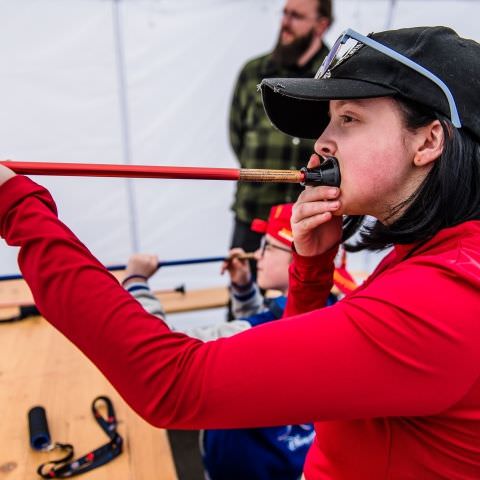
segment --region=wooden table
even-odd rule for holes
[[[48,459],[61,457],[61,452],[42,453],[32,450],[29,445],[27,413],[32,406],[41,405],[45,407],[52,440],[75,445],[75,456],[80,456],[106,443],[108,438],[95,421],[90,410],[92,400],[99,394],[109,395],[114,404],[119,422],[119,432],[125,440],[124,452],[110,463],[81,476],[86,480],[149,480],[153,478],[160,480],[172,480],[177,479],[165,431],[150,426],[134,413],[117,394],[103,376],[83,354],[44,320],[40,316],[15,323],[0,325],[1,344],[0,359],[0,407],[2,414],[0,433],[0,479],[19,480],[39,478],[35,473],[38,465]]]
[[[111,462],[80,477],[86,480],[177,480],[166,432],[149,425],[131,410],[92,363],[71,343],[39,316],[18,322],[0,324],[1,347],[0,352],[0,409],[2,413],[0,423],[0,480],[31,480],[37,478],[36,469],[40,463],[63,456],[61,451],[47,453],[34,451],[29,444],[27,413],[32,406],[41,405],[46,409],[50,433],[53,441],[74,444],[76,457],[83,455],[106,443],[108,438],[95,421],[91,413],[91,402],[98,395],[108,395],[113,401],[119,423],[119,432],[124,439],[124,452]],[[1,319],[14,314],[19,310],[13,305],[31,303],[31,294],[23,281],[0,283],[0,305]]]
[[[0,323],[1,346],[0,353],[0,409],[2,413],[0,424],[0,480],[29,480],[37,478],[36,469],[41,462],[61,457],[62,452],[43,453],[32,450],[29,445],[27,413],[32,406],[41,405],[46,409],[50,433],[53,441],[74,444],[76,457],[83,455],[107,442],[108,438],[95,421],[91,413],[91,402],[96,396],[106,394],[113,400],[119,422],[119,432],[124,439],[124,453],[106,465],[82,475],[85,480],[176,480],[177,478],[166,433],[147,424],[130,409],[91,362],[71,343],[39,316],[12,323]],[[213,308],[226,305],[229,293],[225,287],[219,287],[179,293],[164,293],[158,295],[168,313]],[[33,303],[31,293],[23,280],[0,282],[0,319],[18,314],[18,305],[27,305]]]

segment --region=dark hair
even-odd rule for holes
[[[449,119],[420,104],[397,97],[397,101],[404,118],[406,129],[414,130],[426,125],[437,119],[441,122],[445,136],[443,152],[419,187],[410,197],[394,208],[391,213],[392,217],[401,210],[405,210],[401,216],[390,224],[382,224],[379,220],[367,225],[363,216],[350,216],[345,218],[343,237],[346,241],[355,233],[359,232],[359,240],[355,243],[348,243],[345,248],[350,251],[371,250],[381,250],[394,244],[414,244],[418,247],[431,238],[442,229],[454,226],[470,220],[480,220],[480,144],[464,129],[458,129],[453,126]]]
[[[332,1],[333,0],[317,0],[317,8],[318,16],[321,17],[326,17],[331,25],[333,22]]]

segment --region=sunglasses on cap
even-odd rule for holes
[[[363,44],[375,50],[408,67],[427,78],[437,85],[442,91],[447,99],[450,111],[450,120],[457,129],[462,127],[455,101],[451,92],[445,83],[437,76],[422,66],[394,50],[378,42],[351,29],[346,29],[340,36],[334,44],[330,52],[325,58],[322,64],[316,74],[315,79],[329,78],[332,69],[354,54]]]

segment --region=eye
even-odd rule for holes
[[[341,124],[348,124],[354,122],[356,119],[353,117],[349,115],[341,115],[340,118]]]

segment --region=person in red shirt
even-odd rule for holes
[[[307,457],[303,474],[307,480],[480,479],[480,95],[480,45],[445,27],[417,27],[363,36],[349,29],[339,38],[315,79],[267,79],[260,85],[267,114],[276,126],[291,135],[318,139],[308,166],[313,167],[328,157],[337,157],[342,177],[340,188],[323,186],[305,188],[293,208],[294,259],[290,267],[289,293],[285,317],[230,337],[206,343],[169,329],[167,325],[145,312],[57,217],[55,205],[47,190],[5,168],[0,168],[0,233],[10,245],[20,246],[19,263],[42,314],[90,358],[138,413],[155,426],[175,428],[245,428],[315,422],[316,437]],[[322,308],[333,282],[333,261],[339,242],[358,231],[356,248],[393,248],[366,282],[333,306]],[[327,124],[322,124],[325,110],[331,115]],[[374,221],[362,221],[368,214]]]

